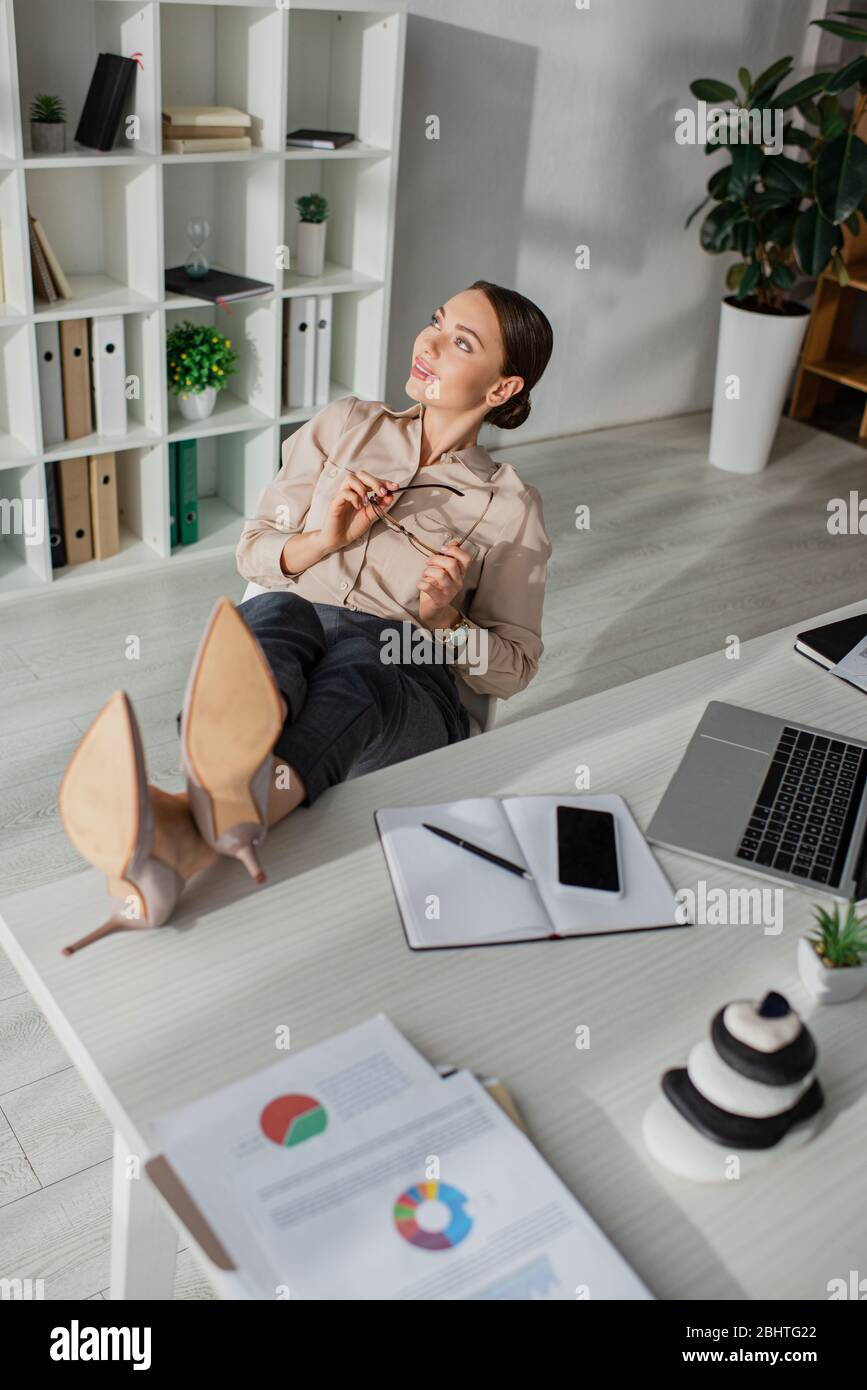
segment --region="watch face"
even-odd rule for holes
[[[451,642],[453,646],[462,646],[467,642],[468,636],[468,628],[466,623],[461,623],[459,626],[451,630]]]

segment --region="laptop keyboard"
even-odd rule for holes
[[[867,777],[867,752],[862,747],[785,726],[737,852],[739,858],[837,888]]]

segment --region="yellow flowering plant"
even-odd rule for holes
[[[168,390],[179,396],[201,393],[210,385],[218,392],[227,387],[230,376],[237,372],[237,354],[232,348],[230,339],[211,326],[199,325],[185,320],[166,335]]]

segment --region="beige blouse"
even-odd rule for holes
[[[283,442],[281,470],[260,497],[256,516],[246,521],[236,553],[240,575],[265,587],[290,590],[312,601],[414,623],[421,628],[417,584],[428,559],[404,537],[377,521],[361,539],[292,577],[282,573],[280,559],[287,535],[321,528],[344,470],[362,467],[374,476],[398,483],[442,483],[458,489],[463,496],[436,486],[399,494],[388,513],[434,549],[455,538],[473,555],[462,592],[452,601],[471,625],[469,640],[452,667],[472,690],[505,699],[525,688],[536,672],[543,649],[540,633],[547,565],[551,551],[538,490],[522,481],[512,466],[494,461],[480,445],[449,452],[419,471],[423,407],[419,401],[399,412],[382,403],[348,396],[327,405]]]

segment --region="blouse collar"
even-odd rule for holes
[[[500,466],[481,445],[475,444],[463,449],[446,451],[437,462],[446,461],[452,459],[466,467],[476,476],[487,482]],[[395,410],[383,403],[383,410],[395,419],[406,419],[409,423],[408,434],[413,446],[415,456],[417,456],[420,439],[423,407],[421,402],[416,401],[403,410]]]

